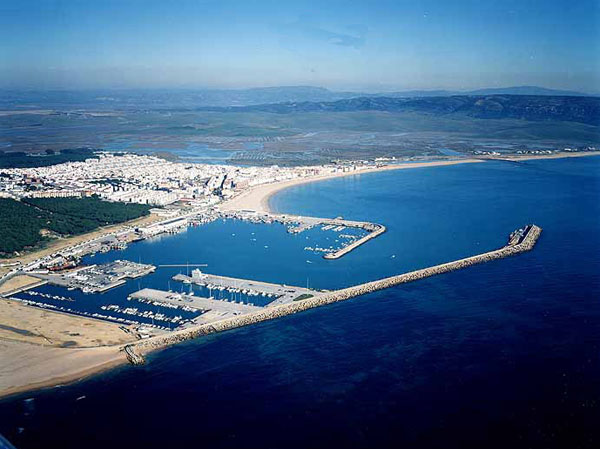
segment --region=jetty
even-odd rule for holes
[[[170,292],[149,288],[145,288],[128,295],[131,300],[145,300],[150,302],[154,302],[168,304],[180,308],[186,306],[205,311],[215,311],[223,317],[250,313],[261,309],[260,307],[242,303],[243,302],[231,302],[222,300],[218,300],[192,295],[187,295],[182,293]]]
[[[139,358],[145,353],[194,338],[286,316],[304,311],[312,308],[319,307],[406,283],[492,261],[520,254],[532,250],[543,230],[535,225],[529,225],[510,234],[509,243],[502,248],[473,256],[385,278],[338,290],[320,293],[305,299],[263,308],[256,311],[210,323],[202,324],[137,342],[129,346],[129,351],[135,351],[135,362],[139,364]]]
[[[378,224],[373,224],[374,229],[369,234],[338,250],[333,252],[327,253],[323,256],[326,259],[337,259],[341,257],[350,252],[361,245],[374,238],[380,235],[386,231],[386,227],[382,225]]]

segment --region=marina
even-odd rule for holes
[[[418,270],[338,290],[316,294],[298,301],[287,302],[273,307],[264,307],[252,312],[222,319],[215,323],[204,323],[163,335],[126,345],[128,357],[131,363],[139,364],[145,353],[193,338],[278,318],[336,302],[345,300],[402,284],[438,275],[503,258],[517,255],[532,250],[537,242],[542,232],[541,228],[535,225],[528,225],[512,233],[507,244],[501,248],[496,250]],[[518,239],[514,239],[515,235],[519,235]]]
[[[217,322],[208,324],[204,323],[164,335],[151,338],[135,343],[126,346],[129,360],[133,363],[138,364],[145,353],[189,339],[282,317],[325,305],[346,300],[384,289],[465,268],[475,265],[513,256],[532,250],[540,237],[542,229],[535,225],[528,225],[510,234],[508,243],[501,248],[469,257],[410,272],[337,290],[312,295],[297,301],[283,303],[270,307],[266,307],[237,316],[224,317]]]
[[[124,308],[118,305],[111,304],[109,305],[104,305],[100,307],[102,310],[109,311],[117,312],[121,314],[137,317],[149,318],[153,321],[155,320],[160,321],[171,324],[171,323],[177,326],[185,323],[192,320],[184,319],[180,314],[174,317],[170,317],[164,314],[160,313],[155,313],[151,311],[145,310],[140,310],[135,307],[126,307]]]
[[[292,302],[302,295],[310,295],[314,294],[314,290],[282,284],[276,284],[258,281],[215,275],[201,272],[199,269],[192,270],[191,276],[180,274],[174,276],[173,280],[182,282],[186,284],[195,284],[207,288],[210,292],[215,291],[226,291],[232,293],[240,293],[250,297],[255,296],[261,296],[274,299],[268,306]]]
[[[25,292],[27,297],[18,299],[30,305],[122,323],[148,329],[143,335],[152,336],[158,332],[179,330],[240,316],[257,313],[262,310],[309,301],[323,301],[331,292],[321,289],[309,288],[309,275],[305,287],[212,274],[203,271],[208,265],[197,259],[192,263],[181,263],[181,258],[178,264],[171,260],[167,263],[157,260],[162,280],[168,275],[167,290],[161,290],[154,280],[142,288],[139,284],[136,291],[130,283],[127,290],[102,300],[96,305],[84,303],[61,292],[32,290]],[[258,214],[245,211],[241,213],[218,213],[218,218],[233,223],[248,222],[252,224],[277,223],[285,227],[278,232],[288,233],[293,242],[300,233],[336,233],[336,243],[341,240],[345,243],[335,249],[333,239],[329,248],[322,246],[304,246],[305,250],[324,253],[324,260],[340,258],[357,247],[385,232],[385,226],[367,222],[344,220],[340,217],[333,219],[321,219],[294,215]],[[156,266],[121,259],[109,261],[109,255],[100,254],[94,259],[104,263],[85,265],[73,269],[56,271],[32,270],[29,274],[43,282],[70,290],[78,290],[86,294],[101,294],[126,284],[127,280],[143,277],[156,271]],[[532,229],[526,227],[512,233],[507,247],[520,245]],[[250,246],[256,239],[255,232],[246,232],[251,235]],[[172,272],[185,267],[185,274]],[[66,307],[60,302],[70,302],[73,306]],[[231,232],[231,239],[236,239],[237,232]],[[138,302],[140,306],[131,305],[126,302]],[[314,263],[310,260],[306,260],[307,266]],[[129,254],[132,250],[126,249],[124,255]],[[180,221],[170,221],[179,226]],[[270,245],[263,245],[266,252]],[[216,221],[207,219],[208,223]],[[180,236],[168,238],[185,238]]]
[[[169,304],[178,308],[190,308],[203,313],[188,322],[179,323],[180,325],[187,324],[197,324],[218,321],[218,320],[249,313],[257,311],[262,308],[238,302],[233,302],[171,292],[154,289],[146,288],[128,295],[130,299],[155,304]]]
[[[238,220],[258,224],[268,224],[279,223],[286,227],[288,234],[298,235],[317,227],[321,231],[346,232],[337,236],[330,246],[304,246],[305,251],[322,254],[323,258],[327,260],[337,259],[345,255],[386,231],[386,227],[376,223],[348,220],[338,217],[332,219],[288,214],[275,214],[248,210],[234,211],[222,211],[214,207],[203,207],[179,212],[179,216],[158,221],[144,227],[129,228],[125,227],[118,231],[99,237],[81,242],[21,266],[17,264],[13,270],[0,278],[0,285],[15,276],[30,275],[43,281],[71,288],[79,288],[87,293],[102,292],[123,284],[122,280],[126,277],[133,278],[152,272],[142,268],[143,274],[127,276],[116,274],[105,275],[104,268],[100,268],[100,272],[95,272],[93,268],[80,266],[83,258],[108,253],[114,250],[126,251],[130,243],[158,238],[163,234],[177,234],[183,232],[189,227],[193,227],[207,225],[217,220]],[[80,283],[72,274],[79,271],[83,279]],[[131,265],[126,270],[135,270]]]
[[[121,317],[114,316],[97,313],[92,313],[75,309],[69,307],[59,306],[45,302],[31,300],[18,297],[10,297],[11,300],[30,306],[56,311],[73,315],[81,316],[103,320],[130,325],[136,325],[140,324],[139,322]],[[155,327],[159,329],[160,325]]]

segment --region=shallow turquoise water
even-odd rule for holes
[[[294,187],[272,198],[272,207],[285,212],[372,220],[386,225],[389,232],[337,261],[327,261],[304,251],[303,235],[291,236],[281,227],[232,222],[216,223],[169,238],[133,245],[118,257],[147,261],[207,262],[215,273],[275,281],[330,288],[344,286],[474,254],[503,245],[510,231],[532,221],[545,229],[533,252],[413,283],[278,320],[194,341],[157,353],[145,367],[127,367],[69,386],[33,393],[0,402],[0,431],[19,447],[176,447],[202,444],[214,447],[495,447],[597,447],[600,442],[600,226],[600,157],[513,163],[499,162],[406,170],[356,176]]]

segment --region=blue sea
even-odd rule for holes
[[[374,221],[386,225],[388,232],[339,260],[327,261],[303,247],[335,243],[336,233],[317,230],[290,236],[282,225],[258,225],[236,221],[218,221],[180,234],[134,244],[124,251],[97,255],[90,262],[97,263],[120,258],[149,263],[207,263],[206,271],[239,277],[333,289],[472,255],[504,245],[510,231],[532,222],[545,229],[536,247],[529,253],[438,276],[276,320],[188,342],[151,355],[143,367],[126,366],[73,384],[20,395],[0,401],[0,432],[18,448],[167,448],[190,447],[233,448],[377,448],[417,447],[462,448],[600,448],[600,157],[570,159],[467,164],[366,174],[293,187],[271,198],[272,207],[281,212]],[[155,273],[101,295],[77,295],[76,303],[116,303],[138,287],[181,288],[169,278],[181,269],[160,269]]]

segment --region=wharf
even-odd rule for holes
[[[130,298],[136,300],[144,300],[161,303],[161,302],[171,304],[180,307],[186,306],[195,308],[203,311],[212,312],[208,318],[227,317],[250,313],[262,309],[259,307],[237,302],[231,302],[224,300],[219,300],[191,295],[183,294],[148,288],[145,288],[129,295]],[[204,317],[205,322],[207,317]]]
[[[191,276],[180,274],[174,276],[173,280],[196,284],[210,289],[231,291],[244,293],[249,296],[266,296],[276,298],[268,305],[270,306],[292,302],[302,295],[314,295],[315,291],[306,288],[256,281],[202,273],[198,270],[194,270]]]

